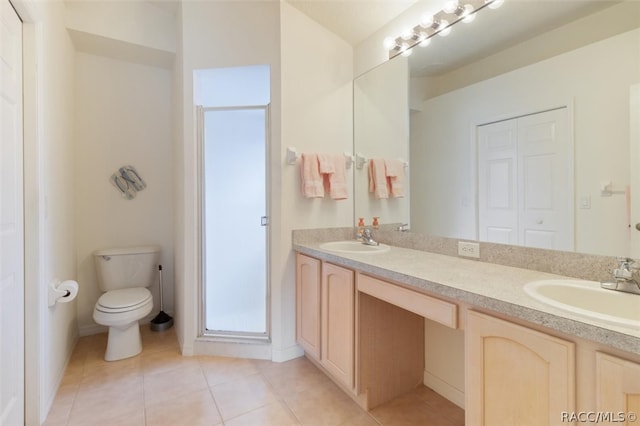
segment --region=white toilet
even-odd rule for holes
[[[93,252],[99,289],[105,292],[98,300],[94,308],[93,317],[96,323],[109,327],[107,348],[105,355],[105,361],[114,361],[134,356],[142,352],[142,345],[138,321],[150,313],[153,306],[152,293],[146,288],[153,284],[157,273],[160,254],[160,248],[156,246],[145,246],[140,247],[105,249]]]

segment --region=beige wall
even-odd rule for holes
[[[177,72],[183,77],[177,81],[178,91],[176,95],[183,107],[175,111],[182,130],[175,141],[176,153],[174,157],[174,166],[176,170],[176,189],[175,206],[177,210],[174,236],[177,249],[175,257],[176,322],[178,337],[184,354],[193,354],[199,329],[198,318],[199,300],[198,263],[197,148],[193,94],[193,70],[211,68],[266,64],[271,66],[271,141],[270,156],[273,160],[279,155],[280,133],[280,80],[279,11],[278,2],[183,2],[180,7],[179,16],[178,52],[177,59],[181,66]],[[277,259],[278,253],[278,216],[272,212],[271,230],[273,259]],[[272,182],[279,182],[280,168],[272,166]],[[274,292],[279,288],[280,282],[273,280]],[[272,206],[276,204],[273,192],[269,198]]]
[[[279,305],[280,317],[277,322],[274,316],[274,345],[279,342],[279,348],[274,348],[274,360],[285,360],[300,352],[295,343],[295,261],[291,248],[291,231],[295,229],[348,226],[352,225],[353,205],[352,167],[347,172],[349,199],[336,201],[327,195],[323,198],[306,199],[301,195],[299,166],[286,165],[286,147],[293,146],[300,152],[322,152],[340,154],[345,151],[352,152],[352,50],[351,46],[285,2],[281,2],[282,120],[282,143],[273,164],[282,169],[280,183],[273,182],[273,187],[278,193],[280,208],[280,245],[271,265],[277,273],[272,284],[280,286],[279,297],[274,302],[274,308]]]
[[[173,312],[173,263],[172,136],[171,119],[172,115],[171,71],[164,69],[78,52],[75,59],[75,100],[76,176],[75,182],[77,217],[76,221],[78,278],[81,288],[78,298],[78,319],[81,336],[105,329],[97,326],[92,317],[94,305],[102,292],[98,289],[92,254],[97,249],[155,244],[161,246],[164,284],[164,310]],[[148,186],[133,199],[126,201],[109,181],[110,176],[124,165],[133,165]],[[160,310],[157,279],[150,288],[154,296],[154,308],[150,319]]]
[[[271,330],[272,334],[271,358],[277,361],[285,360],[302,354],[295,342],[294,267],[291,251],[291,230],[299,227],[340,226],[350,223],[353,213],[352,200],[337,202],[328,199],[306,200],[300,196],[298,167],[285,165],[286,146],[294,146],[301,152],[342,152],[351,150],[351,101],[352,51],[350,46],[284,2],[186,2],[182,4],[178,53],[183,78],[180,91],[184,104],[179,113],[181,130],[177,140],[176,170],[185,172],[178,173],[176,239],[176,295],[176,313],[179,337],[184,353],[225,351],[243,353],[211,344],[196,344],[198,295],[197,266],[197,181],[195,164],[196,146],[193,109],[193,69],[265,64],[271,65],[271,133],[269,157],[271,176],[269,193],[270,217]],[[226,41],[230,39],[237,41],[232,46]]]

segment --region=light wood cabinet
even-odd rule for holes
[[[319,360],[320,359],[321,335],[321,261],[298,253],[296,256],[296,340],[300,344],[307,354]]]
[[[467,318],[465,358],[466,370],[466,389],[465,393],[466,425],[563,425],[562,412],[575,412],[575,348],[573,343],[512,323],[473,311],[468,311]]]
[[[321,316],[322,320],[321,337],[321,363],[334,378],[350,389],[354,389],[355,337],[355,294],[354,271],[328,263],[322,263],[322,283]]]
[[[609,414],[614,417],[609,418],[610,423],[630,425],[638,421],[637,417],[628,416],[640,416],[640,364],[639,364],[596,351],[596,384],[597,412]]]

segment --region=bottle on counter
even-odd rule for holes
[[[356,235],[358,240],[360,240],[363,238],[364,228],[365,230],[364,218],[360,217],[362,218],[359,218],[357,229],[357,233]]]
[[[373,217],[373,221],[372,226],[374,229],[378,229],[379,227],[379,217]]]

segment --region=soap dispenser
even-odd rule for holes
[[[363,239],[364,229],[365,229],[364,218],[360,217],[362,218],[359,218],[357,229],[357,233],[356,236],[358,240],[362,240]]]

